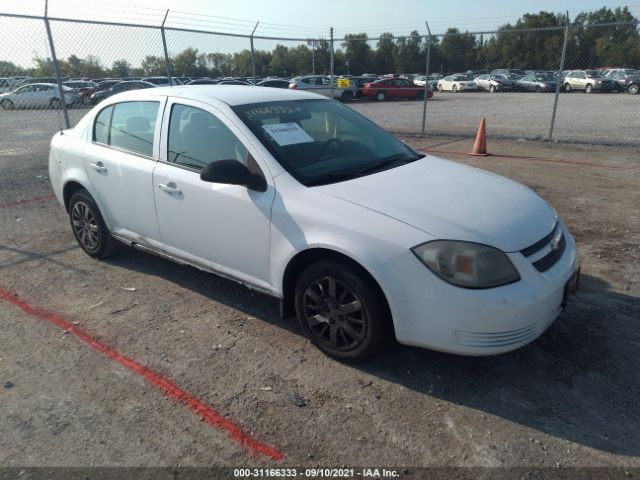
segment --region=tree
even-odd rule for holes
[[[155,76],[166,75],[166,67],[164,59],[158,56],[148,55],[143,60],[141,66],[144,76]]]
[[[395,69],[395,47],[393,34],[389,33],[383,33],[379,37],[375,53],[375,65],[372,69],[379,73],[384,74],[393,73]]]
[[[368,37],[366,33],[359,33],[345,35],[342,45],[345,49],[345,62],[348,62],[348,72],[355,75],[360,75],[370,70],[373,57],[371,48],[367,41]]]
[[[398,38],[396,42],[395,55],[395,69],[397,73],[409,73],[424,72],[425,68],[425,64],[424,57],[421,51],[422,38],[417,31],[413,30],[408,37]]]
[[[476,40],[474,35],[468,32],[462,33],[456,28],[449,28],[446,32],[440,44],[439,49],[446,72],[452,72],[465,71],[469,69],[473,69],[477,67],[476,45]]]
[[[121,78],[130,76],[131,65],[127,60],[121,59],[122,60],[117,60],[113,62],[111,69],[111,75],[118,78]]]

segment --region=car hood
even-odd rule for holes
[[[518,251],[538,241],[551,231],[557,219],[554,210],[538,195],[527,187],[489,172],[431,156],[402,166],[344,182],[321,186],[313,188],[322,192],[374,211],[415,227],[439,239],[452,239],[476,242],[493,246],[507,252]]]

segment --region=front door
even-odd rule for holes
[[[264,289],[269,289],[270,216],[275,193],[268,170],[256,162],[257,157],[244,133],[223,113],[210,106],[187,100],[170,100],[165,111],[161,147],[161,160],[154,171],[153,182],[158,222],[162,241],[168,252]],[[236,160],[245,164],[255,173],[261,173],[266,179],[268,186],[265,192],[253,191],[244,186],[211,183],[200,180],[200,172],[205,165],[215,160]]]

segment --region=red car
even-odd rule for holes
[[[424,98],[424,87],[418,86],[408,79],[400,78],[387,78],[364,84],[363,97],[375,99],[379,101],[383,101],[387,99],[396,98],[420,100]],[[427,88],[427,98],[433,97],[433,91]]]

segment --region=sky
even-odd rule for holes
[[[481,2],[477,0],[434,1],[430,0],[324,0],[315,2],[288,0],[118,0],[112,2],[106,0],[49,0],[49,15],[77,18],[96,18],[161,24],[166,9],[170,9],[170,24],[248,34],[259,20],[257,33],[266,36],[302,37],[328,35],[328,27],[333,26],[338,34],[364,30],[372,36],[389,30],[393,33],[406,33],[414,29],[425,31],[424,21],[428,21],[433,33],[442,33],[451,25],[465,30],[491,30],[504,23],[516,21],[522,14],[544,10],[556,12],[568,11],[571,17],[582,11],[598,9],[604,6],[612,8],[627,5],[636,15],[640,15],[640,0],[615,1],[607,0],[492,0]],[[43,11],[44,0],[0,0],[0,12],[39,14]]]
[[[272,50],[278,42],[293,47],[310,38],[329,38],[329,27],[334,27],[336,40],[347,33],[365,32],[373,39],[383,32],[406,35],[414,29],[426,35],[425,21],[429,22],[433,34],[443,33],[449,27],[456,27],[463,31],[491,31],[508,22],[512,23],[525,13],[536,13],[542,10],[564,13],[568,11],[571,19],[581,12],[607,7],[628,6],[635,16],[640,17],[640,0],[503,0],[460,0],[437,2],[430,0],[325,0],[312,2],[297,0],[96,0],[49,0],[49,16],[58,17],[160,25],[168,8],[167,26],[249,35],[258,22],[256,36],[296,38],[303,41],[276,42],[269,40],[256,40],[256,49]],[[163,55],[157,31],[111,27],[99,27],[76,24],[51,22],[58,58],[66,58],[72,54],[82,57],[92,53],[97,54],[107,66],[117,59],[124,58],[137,66],[146,54]],[[39,20],[16,20],[0,16],[0,60],[9,60],[21,66],[30,66],[35,56],[49,56],[43,22]],[[170,54],[175,54],[190,46],[205,51],[231,52],[249,48],[248,39],[172,32],[167,34]],[[43,15],[45,0],[0,0],[0,13]]]

